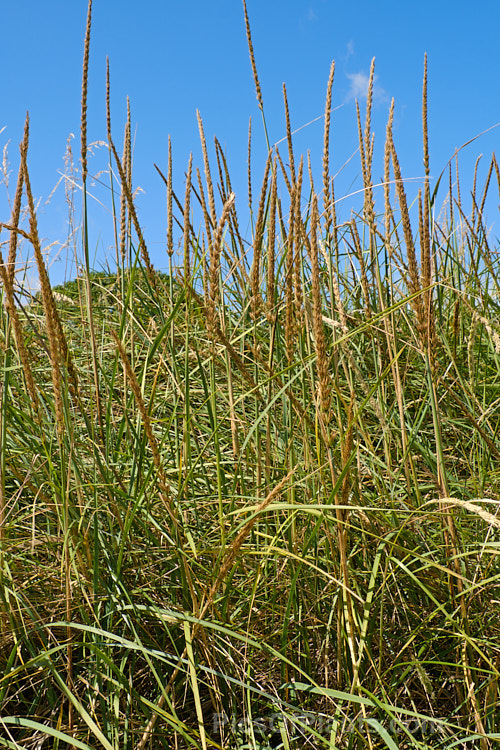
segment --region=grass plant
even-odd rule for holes
[[[500,745],[500,407],[499,246],[488,237],[484,209],[488,191],[500,189],[500,173],[493,154],[482,191],[474,173],[471,210],[466,209],[451,162],[431,191],[427,126],[427,63],[423,91],[423,190],[410,197],[399,164],[390,111],[385,140],[384,185],[374,186],[371,117],[374,69],[372,65],[364,124],[357,108],[364,205],[345,224],[338,221],[329,157],[334,64],[327,85],[321,194],[305,187],[304,160],[295,157],[285,88],[288,168],[277,149],[269,149],[250,240],[242,240],[238,213],[245,201],[234,193],[221,146],[211,166],[199,113],[204,179],[190,158],[182,204],[173,188],[171,147],[166,175],[168,275],[153,268],[133,198],[129,109],[121,158],[112,138],[108,73],[108,136],[113,192],[116,270],[99,274],[89,265],[86,114],[91,2],[85,42],[82,112],[83,229],[77,280],[52,289],[41,250],[29,173],[29,131],[27,119],[12,217],[1,226],[9,244],[8,259],[0,258],[2,304],[0,308],[0,747],[62,749],[343,748],[493,748]],[[14,271],[19,240],[33,245],[42,291],[29,300],[20,296]],[[246,7],[243,2],[253,76],[265,127],[265,113]],[[439,214],[438,189],[449,178],[447,209]],[[180,227],[181,262],[175,267],[175,223]],[[194,209],[199,207],[203,228],[193,227]],[[23,193],[29,222],[23,227]]]

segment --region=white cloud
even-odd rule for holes
[[[311,6],[308,10],[307,20],[311,22],[314,21],[315,21],[319,18],[318,17],[316,13],[312,7]]]
[[[347,43],[346,48],[347,52],[346,53],[346,60],[351,57],[354,53],[354,41],[350,39]]]
[[[346,101],[366,99],[368,91],[369,81],[369,75],[361,72],[356,73],[346,74],[348,79],[350,80],[350,87],[346,97]],[[386,101],[388,98],[388,94],[381,86],[377,85],[377,75],[374,76],[373,95],[374,101]]]

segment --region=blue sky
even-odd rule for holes
[[[363,105],[371,58],[376,57],[376,79],[373,124],[375,132],[375,180],[380,176],[386,121],[391,98],[397,102],[394,133],[404,177],[416,179],[407,189],[417,191],[423,173],[421,143],[421,94],[424,52],[428,55],[431,174],[436,179],[456,148],[500,121],[500,59],[498,52],[500,5],[496,0],[439,2],[302,0],[246,0],[271,143],[284,138],[282,83],[286,82],[293,129],[319,119],[296,133],[295,155],[310,151],[315,175],[320,179],[325,92],[331,60],[336,60],[332,128],[332,170],[339,173],[337,198],[361,187],[357,155],[341,170],[357,146],[354,98]],[[110,57],[113,133],[120,151],[128,95],[131,101],[134,136],[134,186],[143,189],[138,198],[140,218],[153,262],[159,269],[168,266],[165,250],[165,191],[153,163],[166,171],[169,134],[172,138],[175,189],[181,197],[184,192],[184,175],[191,150],[196,164],[202,169],[196,113],[200,109],[211,154],[214,134],[225,148],[239,208],[246,217],[246,166],[248,119],[252,116],[254,139],[254,192],[256,196],[265,161],[264,133],[256,101],[240,0],[185,0],[181,2],[94,0],[89,86],[89,142],[105,142],[105,57]],[[59,247],[67,235],[67,210],[62,183],[46,203],[63,170],[67,138],[73,133],[72,149],[77,160],[80,154],[79,132],[81,72],[87,0],[19,0],[3,4],[0,56],[2,75],[2,105],[0,116],[0,148],[7,147],[11,170],[9,192],[13,196],[25,113],[29,109],[31,120],[29,162],[33,191],[40,200],[40,225],[44,248],[50,245],[51,275],[56,282],[75,275],[71,250]],[[95,267],[114,255],[109,210],[100,205],[110,206],[109,188],[98,183],[89,190],[96,200],[91,201],[90,239]],[[482,153],[485,170],[494,149],[500,157],[500,127],[486,133],[461,153],[462,194],[470,189],[475,159]],[[90,173],[97,174],[107,165],[106,146],[97,145],[89,162]],[[5,186],[0,186],[0,220],[9,221],[10,211]],[[341,204],[342,219],[349,218],[352,200],[348,198]],[[494,222],[498,199],[489,203],[489,225]]]

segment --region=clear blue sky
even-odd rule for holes
[[[404,176],[419,178],[423,173],[421,150],[421,92],[424,52],[428,54],[431,173],[435,179],[458,146],[500,121],[500,57],[498,53],[499,0],[475,2],[437,0],[369,2],[365,0],[247,0],[255,51],[271,143],[284,137],[282,83],[286,81],[293,129],[323,115],[330,60],[336,60],[332,130],[332,166],[335,173],[357,148],[354,97],[361,102],[372,56],[376,58],[374,126],[379,165],[382,153],[388,109],[392,96],[396,100],[395,138]],[[169,1],[94,0],[91,46],[89,110],[89,141],[106,141],[105,78],[106,55],[110,57],[113,129],[116,145],[121,149],[127,94],[131,101],[135,141],[134,186],[143,190],[138,199],[140,217],[153,262],[158,268],[166,267],[165,238],[165,191],[153,163],[166,170],[168,134],[173,144],[175,189],[182,197],[189,154],[193,150],[194,162],[202,168],[195,109],[201,112],[211,153],[214,134],[225,148],[240,210],[246,215],[246,160],[248,119],[252,115],[254,138],[254,190],[257,194],[265,157],[263,129],[255,96],[240,0],[193,0]],[[79,134],[81,71],[87,0],[19,0],[2,4],[2,95],[0,147],[7,145],[12,168],[10,190],[13,196],[26,109],[32,118],[29,163],[34,194],[41,199],[40,223],[45,245],[64,241],[67,233],[67,212],[62,185],[44,206],[60,175],[68,135],[74,133],[73,149],[76,159],[80,154]],[[483,152],[485,168],[494,149],[500,157],[500,130],[496,128],[468,147],[462,154],[462,193],[471,187],[474,159]],[[110,254],[111,226],[108,214],[95,201],[91,209],[90,236],[96,267]],[[310,150],[316,175],[320,176],[323,124],[321,119],[296,134],[296,155]],[[53,245],[51,275],[56,282],[74,274],[67,250],[58,253]],[[358,160],[356,156],[342,172],[336,194],[360,187]],[[108,162],[104,146],[89,161],[90,173],[97,173]],[[1,221],[8,221],[10,212],[5,189],[0,185]],[[109,207],[109,189],[97,185],[90,191]],[[489,208],[490,225],[496,218],[497,199]],[[350,202],[342,202],[342,218],[349,218]]]

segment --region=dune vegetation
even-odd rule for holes
[[[54,289],[40,243],[29,171],[29,121],[25,129],[12,214],[2,225],[0,347],[0,747],[52,749],[267,748],[492,748],[500,745],[500,271],[498,242],[488,237],[484,209],[488,193],[500,190],[500,173],[493,154],[485,183],[462,191],[454,159],[431,188],[427,126],[427,73],[424,69],[422,157],[426,176],[412,196],[402,176],[393,135],[393,107],[386,128],[383,186],[373,181],[372,69],[365,114],[357,110],[364,201],[347,222],[339,222],[329,161],[333,63],[327,85],[322,182],[314,185],[310,165],[294,153],[285,91],[288,154],[270,148],[261,186],[253,186],[251,236],[242,236],[237,208],[249,198],[234,195],[223,149],[216,143],[216,163],[210,163],[201,117],[199,123],[204,162],[196,172],[190,161],[181,195],[172,184],[172,160],[161,173],[166,189],[167,274],[153,268],[134,201],[129,119],[119,154],[112,134],[108,92],[108,145],[116,198],[112,206],[117,246],[109,273],[89,266],[86,110],[91,8],[90,3],[84,55],[81,142],[82,225],[78,279]],[[32,299],[20,288],[15,268],[19,242],[32,247],[41,289]],[[244,2],[251,62],[259,105],[265,115]],[[194,207],[203,216],[201,226],[193,226]]]

